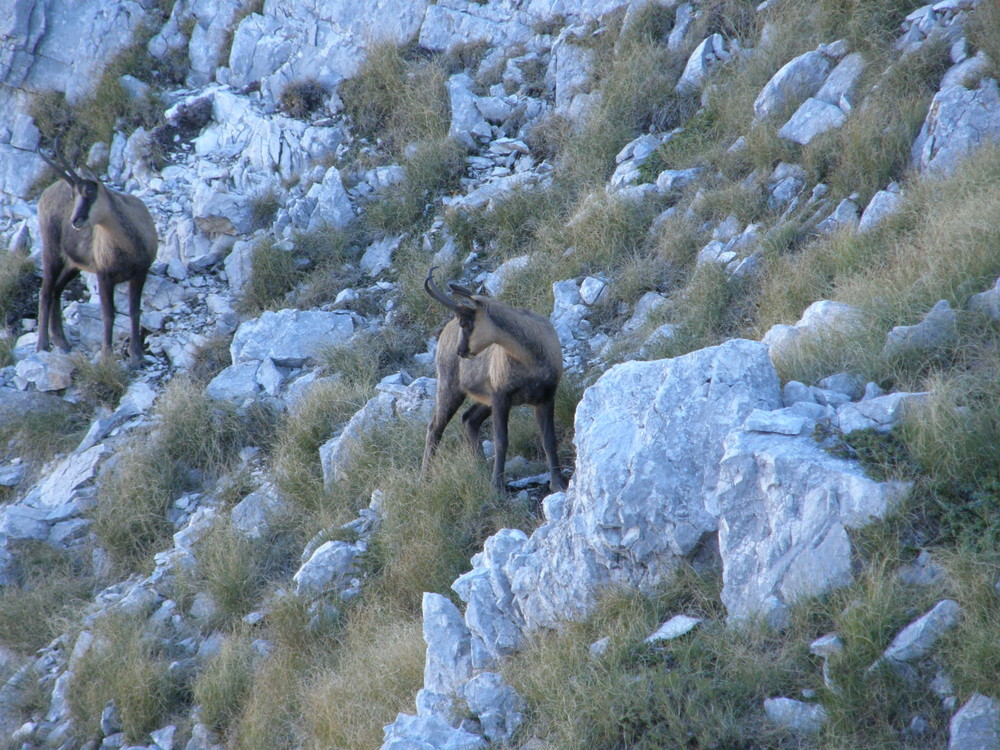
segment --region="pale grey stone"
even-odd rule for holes
[[[948,750],[997,750],[1000,746],[1000,702],[995,698],[975,693],[952,718],[949,725],[950,732]]]
[[[380,750],[481,750],[487,746],[485,740],[481,737],[451,726],[437,716],[416,717],[400,713],[393,723],[385,727],[385,738]]]
[[[504,288],[511,278],[528,268],[532,258],[528,255],[521,255],[506,261],[494,271],[488,274],[483,282],[484,289],[491,297],[499,297],[503,294]]]
[[[787,407],[800,402],[814,403],[814,399],[810,387],[798,381],[788,381],[783,388],[783,404]]]
[[[794,731],[809,734],[818,733],[829,718],[826,709],[818,704],[810,704],[788,698],[771,698],[764,701],[765,712],[770,720],[779,725]]]
[[[759,121],[778,115],[817,93],[826,80],[831,68],[830,58],[821,52],[814,50],[794,58],[779,69],[762,90],[754,102],[755,119]]]
[[[177,728],[175,725],[169,725],[160,729],[150,732],[150,736],[158,750],[174,750],[174,738]]]
[[[219,372],[208,384],[205,389],[205,394],[214,399],[242,404],[247,400],[256,398],[260,395],[262,390],[257,380],[257,372],[260,366],[260,362],[253,360],[232,365]]]
[[[814,97],[819,100],[836,106],[846,113],[848,109],[845,105],[853,105],[856,92],[866,65],[862,56],[858,53],[852,53],[843,58],[832,71]]]
[[[688,2],[683,2],[676,9],[675,14],[674,25],[668,37],[667,46],[671,52],[676,52],[681,50],[685,44],[687,35],[692,25],[695,15],[692,3]]]
[[[336,166],[331,166],[324,175],[322,181],[313,185],[308,192],[308,197],[316,201],[316,205],[310,217],[307,229],[310,233],[324,228],[341,229],[347,226],[354,218],[355,214],[349,198],[343,184],[339,170]]]
[[[398,247],[405,235],[399,235],[395,237],[387,236],[371,244],[366,250],[359,263],[360,267],[372,277],[376,277],[384,270],[391,266],[393,253]]]
[[[278,365],[284,367],[300,367],[315,359],[321,348],[346,341],[355,331],[350,313],[343,311],[324,312],[317,310],[302,311],[285,309],[277,312],[266,311],[259,317],[241,324],[235,334],[230,349],[234,364],[262,360],[269,357]]]
[[[512,605],[514,599],[507,567],[523,549],[527,542],[526,534],[518,530],[503,529],[485,542],[483,551],[472,558],[473,569],[456,580],[452,587],[466,604],[465,622],[472,636],[470,643],[473,669],[486,669],[492,667],[497,660],[516,651],[523,641],[524,622]]]
[[[667,323],[656,328],[646,339],[640,348],[639,353],[640,358],[649,359],[652,355],[663,347],[667,346],[674,338],[676,334],[676,328],[674,325]]]
[[[398,418],[421,424],[429,422],[435,399],[436,381],[428,378],[418,378],[402,391],[394,393],[381,392],[351,417],[341,432],[320,447],[320,459],[325,486],[329,488],[346,478],[353,451],[367,436],[380,427],[388,427]]]
[[[610,637],[604,637],[593,643],[588,648],[588,652],[592,658],[597,658],[606,653],[610,645],[611,640]]]
[[[847,530],[865,525],[891,511],[909,488],[906,483],[877,482],[868,477],[858,464],[830,455],[810,437],[755,433],[737,429],[725,438],[717,488],[706,504],[718,517],[719,547],[723,568],[722,600],[733,622],[760,617],[777,627],[786,624],[788,607],[801,597],[818,595],[852,582],[851,547]]]
[[[701,42],[690,55],[680,78],[676,86],[677,93],[682,95],[694,93],[701,89],[712,68],[720,62],[728,60],[731,56],[726,47],[725,40],[720,33],[715,33]]]
[[[1000,88],[994,79],[984,78],[977,89],[970,90],[958,85],[938,92],[931,103],[927,117],[911,150],[912,163],[919,169],[941,174],[950,174],[957,167],[958,163],[980,145],[997,140],[1000,136]]]
[[[225,259],[224,266],[230,288],[235,293],[239,293],[250,277],[252,272],[252,258],[255,248],[255,242],[239,240],[235,243],[232,250]]]
[[[954,600],[945,599],[917,620],[904,628],[893,640],[883,653],[883,659],[898,662],[909,662],[922,658],[934,645],[940,637],[957,625],[961,612],[961,606]]]
[[[855,375],[848,373],[835,373],[835,374],[822,378],[817,385],[822,388],[839,392],[844,394],[850,399],[856,399],[862,397],[864,389],[861,378]]]
[[[910,326],[896,326],[888,333],[882,356],[886,359],[903,356],[915,356],[939,351],[955,344],[958,338],[957,315],[946,300],[941,300],[931,309],[920,323]]]
[[[225,192],[212,188],[203,183],[199,183],[194,192],[192,204],[193,217],[198,228],[206,234],[244,234],[250,232],[253,227],[252,205],[249,198],[241,194]]]
[[[881,432],[888,432],[900,422],[908,409],[922,405],[927,398],[927,393],[916,393],[899,392],[845,404],[838,408],[834,423],[844,434],[863,429],[876,429]]]
[[[794,199],[799,195],[805,186],[807,174],[802,166],[795,164],[781,163],[774,170],[768,180],[767,188],[770,193],[768,200],[769,207],[775,210],[793,203]]]
[[[784,409],[770,411],[754,410],[743,423],[745,429],[753,432],[789,435],[801,435],[807,426],[811,426],[810,421],[798,414]]]
[[[190,617],[203,626],[207,625],[217,618],[220,612],[219,606],[209,592],[201,591],[195,594],[191,603],[189,610]]]
[[[655,185],[657,189],[660,193],[669,193],[669,192],[682,189],[692,183],[702,175],[703,169],[699,167],[688,168],[690,169],[678,170],[664,170],[658,174]]]
[[[17,378],[26,385],[33,384],[38,391],[47,392],[67,389],[72,383],[72,374],[76,368],[71,357],[58,351],[35,352],[17,363],[16,368]]]
[[[231,509],[231,521],[233,528],[249,539],[266,539],[275,523],[287,513],[289,509],[278,493],[275,487],[269,483],[265,483],[261,487],[245,497]]]
[[[846,115],[839,106],[818,99],[810,97],[801,105],[792,116],[781,128],[778,133],[779,137],[804,146],[809,144],[816,137],[832,130],[839,129],[846,121]]]
[[[862,214],[858,227],[858,232],[868,231],[878,225],[888,216],[896,211],[902,199],[902,193],[897,183],[891,183],[886,190],[880,191],[874,195]]]
[[[485,132],[489,133],[489,127],[476,105],[476,99],[472,92],[473,83],[471,77],[464,72],[450,77],[447,82],[447,90],[450,102],[451,118],[448,135],[454,138],[471,150],[476,147],[476,140],[473,135],[473,130],[482,130],[482,125],[486,125]]]
[[[956,86],[960,86],[969,89],[975,88],[984,76],[988,74],[990,64],[983,52],[979,51],[976,56],[962,60],[950,68],[945,74],[939,86],[940,90],[945,90]]]
[[[512,596],[528,627],[556,627],[559,622],[584,616],[593,604],[596,589],[609,584],[650,587],[675,568],[679,559],[696,554],[705,539],[712,538],[717,527],[716,516],[706,504],[717,485],[723,435],[755,409],[774,409],[780,405],[780,385],[764,347],[756,342],[734,340],[720,346],[657,362],[629,362],[612,368],[585,392],[576,416],[577,468],[561,518],[541,526],[509,563]]]
[[[970,298],[968,307],[972,311],[980,313],[987,316],[996,321],[1000,321],[1000,279],[999,277],[994,287],[987,291],[974,295]]]
[[[554,88],[556,108],[567,108],[575,95],[589,92],[592,75],[591,69],[594,61],[594,50],[583,45],[574,36],[561,36],[553,46],[546,78],[551,81]]]
[[[608,282],[603,279],[592,277],[586,277],[581,283],[579,292],[582,302],[588,306],[592,306],[603,301],[606,296],[605,293],[608,287]]]
[[[692,630],[703,621],[702,618],[691,617],[687,615],[679,614],[664,623],[653,633],[645,639],[645,642],[654,644],[661,641],[672,640],[686,634]]]
[[[818,224],[816,228],[819,233],[832,233],[840,230],[844,228],[852,228],[857,227],[859,220],[859,208],[853,197],[842,200],[832,214]]]
[[[637,330],[645,325],[653,314],[667,304],[666,298],[655,292],[647,292],[637,301],[632,316],[622,327],[622,332],[629,333]]]
[[[843,644],[838,634],[834,633],[830,633],[815,640],[810,645],[810,653],[825,659],[838,655],[843,652]]]
[[[339,541],[328,541],[315,550],[307,562],[294,574],[292,579],[296,585],[296,594],[301,597],[317,597],[328,591],[339,593],[350,585],[350,579],[357,575],[356,560],[363,550],[361,546]]]
[[[778,324],[767,331],[761,341],[766,345],[774,358],[779,359],[792,355],[798,346],[806,342],[821,342],[827,337],[839,337],[861,331],[864,324],[864,315],[862,311],[847,304],[824,300],[820,300],[809,306],[794,326]]]
[[[523,700],[498,672],[483,672],[478,674],[465,685],[464,696],[470,710],[479,720],[486,739],[493,743],[501,743],[508,742],[523,722],[526,708]]]
[[[948,574],[943,567],[933,560],[931,553],[927,550],[922,550],[916,559],[911,563],[901,566],[898,572],[899,580],[908,585],[929,586],[942,582]]]
[[[482,5],[465,2],[450,2],[429,4],[420,29],[419,43],[432,50],[447,51],[464,41],[485,40],[492,46],[510,47],[528,42],[532,35],[528,19],[519,12],[516,4],[507,1]],[[548,13],[542,12],[537,14],[547,18],[563,10]]]
[[[424,593],[422,605],[423,619],[423,636],[427,646],[424,673],[424,689],[446,698],[444,705],[445,711],[439,716],[449,722],[461,718],[463,708],[454,700],[472,676],[470,634],[457,607],[447,598],[438,594]]]

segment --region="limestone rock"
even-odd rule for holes
[[[32,383],[38,391],[45,392],[64,390],[72,384],[72,374],[76,367],[71,357],[58,351],[43,351],[34,353],[17,363],[16,367],[17,379],[26,386]]]
[[[940,602],[928,612],[899,632],[883,653],[883,658],[892,662],[909,662],[922,658],[933,646],[938,639],[957,624],[961,611],[959,604],[953,600],[947,599]]]
[[[592,604],[595,590],[608,583],[649,588],[675,567],[677,559],[696,554],[703,540],[714,535],[718,521],[705,503],[705,495],[717,486],[723,434],[755,408],[772,409],[780,405],[780,386],[764,347],[754,342],[736,340],[667,361],[629,362],[612,368],[585,393],[576,416],[577,471],[559,515],[539,528],[511,561],[511,591],[528,627],[553,627],[562,620],[583,616]]]
[[[339,170],[336,166],[331,166],[326,172],[321,182],[315,184],[309,189],[308,197],[316,201],[316,205],[309,220],[307,231],[312,232],[325,228],[342,229],[354,219],[354,211],[349,198],[343,184]]]
[[[523,699],[510,687],[498,672],[482,672],[469,681],[464,688],[464,695],[470,710],[479,720],[486,738],[492,743],[503,743],[509,741],[523,721],[525,708]]]
[[[911,156],[914,166],[921,171],[926,170],[941,174],[949,174],[954,171],[960,160],[970,154],[977,146],[1000,139],[1000,87],[994,79],[984,77],[978,88],[970,90],[958,85],[939,91],[932,101],[927,117],[911,150]]]
[[[475,97],[472,92],[473,81],[467,73],[452,75],[448,80],[447,87],[450,102],[451,116],[451,122],[449,128],[449,136],[454,138],[471,150],[476,148],[476,136],[483,137],[489,137],[491,133],[490,126],[483,118],[476,105]]]
[[[817,93],[826,80],[831,68],[830,58],[822,52],[814,50],[794,58],[779,69],[762,90],[754,102],[755,119],[759,121],[766,120],[802,103],[806,99]]]
[[[975,693],[952,718],[949,725],[950,734],[948,750],[997,750],[1000,746],[1000,702],[996,699]]]
[[[711,69],[720,62],[724,62],[730,58],[731,54],[727,51],[725,41],[721,34],[715,33],[701,42],[692,53],[678,82],[676,88],[678,94],[690,94],[700,90]]]
[[[828,712],[820,704],[810,704],[788,698],[773,698],[764,700],[764,710],[770,720],[779,725],[801,733],[811,734],[819,732],[828,719]]]
[[[429,691],[444,699],[436,705],[447,705],[446,709],[440,717],[450,722],[461,717],[463,709],[455,700],[463,687],[472,677],[470,634],[457,607],[447,598],[438,594],[424,593],[422,606],[423,614],[423,636],[427,646],[425,661],[423,691]]]
[[[957,324],[957,314],[950,306],[946,300],[941,300],[931,309],[920,323],[910,326],[897,326],[889,332],[882,354],[884,358],[912,356],[920,356],[940,351],[956,343],[958,335]]]
[[[909,487],[902,483],[879,483],[869,478],[858,464],[829,455],[809,436],[792,436],[735,430],[725,439],[725,453],[720,464],[718,489],[707,503],[718,515],[719,546],[723,567],[723,588],[721,596],[731,620],[740,621],[760,616],[777,627],[786,623],[788,606],[800,597],[817,595],[851,582],[851,548],[847,530],[861,527],[891,511]]]
[[[794,114],[781,128],[778,133],[779,137],[804,146],[808,144],[816,137],[831,130],[839,129],[846,120],[846,116],[840,107],[817,98],[810,97],[798,108]]]
[[[455,729],[437,716],[417,717],[399,714],[394,723],[386,726],[384,740],[381,750],[484,750],[486,743],[483,738],[460,729]]]
[[[355,561],[364,550],[364,546],[338,541],[328,541],[320,546],[292,577],[296,587],[296,594],[301,597],[317,597],[328,591],[338,594],[349,588],[351,579],[356,575]]]
[[[346,341],[355,330],[350,314],[342,311],[327,312],[319,311],[282,310],[277,312],[265,311],[259,318],[242,323],[237,330],[230,348],[233,364],[261,360],[270,357],[278,366],[299,367],[314,359],[323,347]]]
[[[675,639],[691,631],[699,624],[703,621],[701,618],[691,617],[680,613],[664,623],[652,634],[644,640],[648,643],[656,643],[660,641]]]
[[[862,214],[858,227],[859,232],[868,231],[876,226],[897,209],[902,199],[902,195],[899,185],[893,181],[885,190],[877,192],[872,198]]]

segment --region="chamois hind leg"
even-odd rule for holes
[[[63,325],[61,300],[62,294],[68,284],[79,275],[80,271],[75,267],[68,265],[62,265],[54,275],[54,279],[48,289],[48,296],[46,297],[46,286],[44,280],[40,299],[40,314],[43,304],[43,299],[46,305],[44,322],[41,313],[39,320],[39,349],[48,348],[48,336],[50,332],[52,341],[59,350],[67,352],[70,348],[64,332]],[[46,336],[43,347],[42,334],[44,330]]]
[[[494,446],[494,465],[492,483],[495,491],[501,494],[505,491],[504,474],[508,444],[508,422],[511,405],[509,396],[502,393],[494,393],[492,399]]]
[[[129,280],[129,311],[131,328],[129,348],[130,356],[130,366],[134,369],[140,366],[143,360],[143,346],[140,321],[141,313],[140,306],[143,288],[146,278],[146,271]]]
[[[567,486],[562,476],[558,463],[557,446],[554,419],[554,402],[550,400],[542,404],[535,406],[535,416],[542,437],[543,447],[546,456],[550,474],[550,488],[553,492],[564,491]]]
[[[438,382],[437,397],[434,414],[427,431],[421,469],[421,474],[426,475],[445,428],[451,419],[465,400],[465,395],[460,389],[449,389],[440,376]]]
[[[491,407],[480,403],[475,403],[467,410],[462,414],[463,430],[465,439],[471,450],[480,455],[483,453],[480,439],[480,432],[482,424],[490,415],[492,411]]]

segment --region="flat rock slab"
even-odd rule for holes
[[[270,357],[276,365],[284,367],[300,367],[315,359],[323,348],[345,342],[355,331],[350,313],[339,311],[332,312],[291,310],[282,310],[278,312],[265,311],[259,318],[244,322],[237,330],[230,348],[233,364],[255,360],[260,361]]]

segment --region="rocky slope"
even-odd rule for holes
[[[488,209],[513,192],[551,185],[555,167],[528,146],[530,128],[556,113],[579,125],[601,95],[592,89],[593,51],[579,40],[607,32],[606,14],[624,11],[623,29],[645,4],[623,0],[496,2],[382,0],[376,3],[269,2],[247,15],[243,3],[178,0],[147,45],[154,59],[187,51],[185,86],[163,93],[166,124],[177,132],[164,165],[147,163],[149,132],[118,130],[104,148],[108,181],[146,201],[162,240],[142,304],[148,356],[115,409],[97,415],[79,446],[32,474],[19,457],[0,467],[11,500],[0,509],[0,583],[16,581],[19,544],[27,539],[73,551],[100,573],[108,569],[91,531],[91,514],[126,439],[150,425],[156,399],[167,383],[193,366],[199,349],[215,337],[231,338],[228,363],[205,387],[206,395],[247,411],[260,404],[284,413],[329,376],[318,364],[323,346],[355,344],[397,324],[399,247],[409,240],[423,249],[422,267],[456,262],[465,280],[501,296],[531,259],[460,258],[444,213]],[[569,373],[594,379],[575,412],[575,465],[569,491],[544,498],[542,524],[530,534],[508,528],[490,537],[453,587],[465,611],[437,592],[424,594],[425,676],[413,716],[402,714],[387,727],[384,748],[472,748],[515,741],[526,708],[499,670],[532,633],[589,615],[601,590],[614,585],[653,591],[683,563],[718,571],[729,625],[761,620],[780,630],[794,602],[852,583],[852,531],[891,513],[909,488],[904,482],[872,480],[855,460],[831,455],[813,435],[867,429],[888,433],[925,393],[885,392],[846,373],[833,373],[815,385],[780,381],[775,365],[805,342],[868,324],[861,311],[840,303],[817,302],[793,325],[775,326],[759,342],[736,339],[674,359],[637,361],[675,330],[647,325],[671,295],[653,291],[635,301],[623,325],[595,331],[608,278],[585,275],[554,284],[552,315]],[[319,308],[270,310],[245,320],[237,311],[261,239],[292,251],[297,233],[346,228],[379,197],[396,190],[407,174],[400,164],[340,167],[349,153],[379,150],[361,138],[336,91],[357,72],[372,38],[416,42],[431,53],[454,53],[472,42],[485,44],[481,62],[446,79],[451,136],[468,149],[460,191],[430,199],[432,221],[415,236],[388,233],[363,247],[355,269],[359,282]],[[163,629],[178,670],[195,669],[218,651],[218,635],[202,627],[210,618],[178,605],[178,581],[195,562],[198,538],[223,514],[244,539],[262,544],[286,508],[265,462],[248,451],[243,465],[253,482],[230,510],[208,487],[176,497],[169,512],[174,546],[157,552],[153,572],[107,583],[74,629],[27,661],[10,654],[0,716],[12,747],[79,747],[67,697],[74,670],[96,648],[93,623],[119,612],[134,614]],[[156,16],[153,2],[79,3],[3,0],[0,9],[0,184],[2,233],[10,250],[39,252],[37,222],[28,186],[44,172],[28,104],[42,90],[61,89],[70,101],[84,96],[103,65],[130,42],[138,25]],[[983,53],[971,54],[964,30],[977,2],[944,0],[915,9],[895,31],[897,52],[914,55],[923,45],[947,43],[951,62],[912,148],[912,167],[927,178],[951,173],[963,158],[1000,134],[1000,91]],[[752,103],[755,122],[771,122],[782,139],[801,146],[855,118],[863,103],[864,54],[838,39],[787,60]],[[286,582],[317,617],[358,595],[366,581],[361,561],[382,519],[378,492],[341,539],[316,538],[301,551],[301,565]],[[856,195],[831,200],[800,164],[781,163],[760,179],[775,215],[801,215],[813,232],[870,231],[900,204],[900,186],[888,184],[863,206]],[[386,426],[427,423],[433,404],[435,381],[401,372],[382,380],[374,397],[319,449],[325,483],[344,481],[355,447]],[[36,352],[28,320],[13,348],[14,364],[0,371],[0,415],[9,420],[77,398],[72,357]],[[666,1],[673,22],[663,44],[686,59],[675,90],[696,100],[724,66],[754,56],[754,47],[722,32],[696,38],[707,3]],[[648,171],[658,148],[684,132],[675,128],[640,136],[623,147],[605,192],[624,201],[668,201],[704,176],[704,167]],[[767,232],[732,216],[712,226],[696,263],[720,266],[731,283],[760,272]],[[1000,747],[1000,701],[978,694],[961,706],[946,688],[941,695],[953,712],[949,748]],[[945,599],[897,635],[883,659],[902,665],[919,660],[959,617],[958,604]],[[891,357],[928,350],[957,335],[955,311],[943,300],[917,325],[893,329],[884,344]],[[91,293],[65,309],[77,348],[94,353],[100,340],[100,309]],[[778,696],[764,709],[774,721],[808,733],[824,725],[823,706]],[[190,733],[169,723],[142,741],[148,748],[211,748],[223,741],[195,717]],[[320,110],[301,119],[282,104],[283,91],[307,78],[329,92]],[[121,747],[126,742],[111,705],[90,747]],[[258,229],[254,206],[265,196],[277,196],[273,221]],[[996,318],[998,290],[983,290],[973,303]],[[478,73],[500,66],[500,82],[484,91],[473,82]],[[423,372],[432,358],[433,342],[409,367]],[[42,697],[27,718],[20,710],[32,690]],[[834,641],[815,642],[815,653],[825,659]],[[246,623],[268,616],[263,601]],[[686,209],[675,201],[657,221]],[[766,17],[773,0],[754,10]]]

